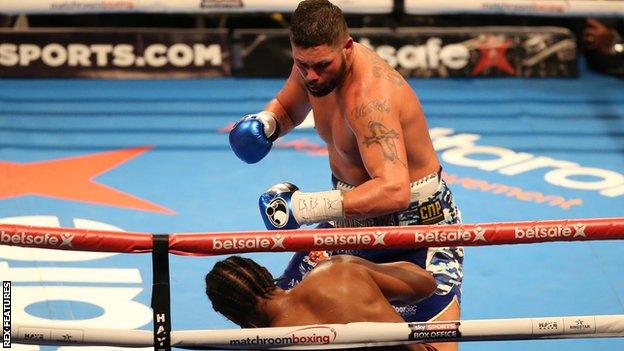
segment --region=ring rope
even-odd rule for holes
[[[218,330],[184,330],[171,332],[171,346],[180,348],[225,349],[263,349],[298,350],[333,349],[390,345],[414,343],[450,341],[478,341],[546,339],[624,337],[624,315],[599,315],[597,316],[576,316],[452,321],[407,323],[363,322],[271,328],[232,329]],[[152,332],[143,330],[124,330],[75,327],[63,327],[24,325],[13,324],[11,332],[15,341],[19,343],[62,346],[69,345],[96,345],[138,347],[148,347],[153,345]]]
[[[184,255],[210,255],[234,253],[348,249],[370,249],[448,246],[476,246],[559,241],[608,240],[624,238],[624,218],[583,219],[424,226],[319,229],[279,231],[192,233],[179,233],[168,235],[169,252]],[[251,345],[255,349],[331,349],[390,345],[403,343],[441,341],[515,340],[547,338],[624,337],[624,315],[561,317],[421,323],[352,323],[345,325],[317,325],[297,327],[233,330],[171,331],[171,346],[186,348],[248,349]],[[120,232],[13,225],[0,225],[0,244],[18,246],[87,251],[137,253],[153,251],[153,241],[158,235],[141,232]],[[16,341],[33,344],[73,345],[78,344],[117,346],[152,346],[155,334],[150,331],[70,328],[57,328],[49,326],[32,326],[13,324],[12,329]],[[263,345],[255,345],[253,340],[269,340]],[[331,342],[327,343],[318,337],[330,335]]]
[[[451,246],[477,246],[565,241],[605,240],[624,239],[624,217],[611,218],[581,219],[443,225],[421,225],[417,226],[307,229],[276,231],[249,231],[193,233],[174,233],[169,236],[169,252],[180,255],[215,255],[250,252],[275,252],[317,250],[407,248]],[[2,224],[0,228],[0,244],[27,247],[103,252],[142,253],[151,251],[153,234],[142,232],[121,232],[77,229],[73,228],[55,228]]]

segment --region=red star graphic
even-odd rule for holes
[[[175,212],[169,209],[93,181],[94,178],[143,153],[152,148],[148,146],[133,148],[54,160],[26,163],[20,163],[0,161],[0,199],[29,195],[45,196],[54,198],[149,211],[167,214],[175,214]]]
[[[491,35],[486,35],[485,37],[481,38],[477,41],[478,49],[480,52],[480,59],[470,74],[474,75],[478,75],[490,67],[496,67],[506,72],[511,75],[515,75],[515,71],[506,58],[505,54],[512,42],[511,38],[504,40],[499,37]]]

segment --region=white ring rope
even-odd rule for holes
[[[598,316],[577,316],[451,321],[442,322],[388,323],[359,322],[346,324],[335,324],[269,328],[206,330],[184,330],[171,332],[171,346],[180,348],[227,349],[269,349],[294,350],[336,349],[422,342],[516,340],[541,339],[583,338],[624,337],[624,315],[602,315]],[[45,345],[96,345],[138,347],[153,347],[153,332],[144,330],[129,330],[70,327],[59,328],[51,326],[22,325],[15,323],[11,326],[12,341],[19,343]]]

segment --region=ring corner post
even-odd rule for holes
[[[153,327],[154,351],[171,351],[171,323],[170,300],[169,256],[169,234],[159,234],[153,236],[152,267],[152,275],[153,281],[151,302],[151,306],[153,310]]]

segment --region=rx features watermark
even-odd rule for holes
[[[11,281],[2,281],[3,301],[3,329],[3,348],[11,348]]]

